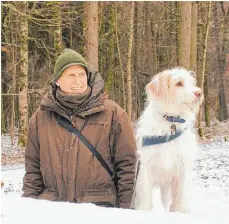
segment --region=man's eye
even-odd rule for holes
[[[83,73],[80,73],[80,76],[85,76],[87,74]]]
[[[71,74],[68,76],[73,77],[75,76],[75,74]]]

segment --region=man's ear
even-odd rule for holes
[[[146,86],[146,91],[147,89],[148,94],[155,96],[157,98],[159,98],[161,94],[160,90],[159,89],[159,78],[157,77],[155,78],[153,78],[151,82]]]
[[[56,80],[55,83],[58,87],[59,85],[60,87],[59,80]]]

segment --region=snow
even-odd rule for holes
[[[21,223],[25,224],[30,223],[81,223],[107,223],[111,224],[124,223],[147,223],[165,224],[169,223],[184,224],[197,224],[201,223],[216,224],[229,224],[229,142],[224,142],[220,140],[207,144],[201,144],[196,160],[196,165],[194,171],[192,199],[190,204],[191,210],[188,214],[163,212],[162,208],[156,211],[139,211],[127,209],[107,208],[99,207],[92,204],[76,204],[65,202],[53,202],[20,197],[23,177],[25,171],[23,166],[14,167],[2,167],[1,175],[5,185],[1,192],[1,221],[5,224]]]
[[[204,144],[200,145],[200,150],[196,157],[196,165],[194,169],[194,183],[201,187],[210,188],[215,191],[220,188],[221,194],[229,195],[229,142],[220,141],[220,138],[219,140],[209,144]]]

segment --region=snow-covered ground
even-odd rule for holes
[[[215,224],[229,224],[229,142],[223,142],[219,140],[212,143],[200,145],[200,150],[197,155],[193,181],[193,188],[190,213],[186,214],[165,212],[161,210],[155,211],[136,211],[127,209],[103,208],[90,204],[76,204],[61,202],[51,202],[42,200],[38,200],[20,197],[21,194],[22,180],[24,173],[24,167],[20,166],[15,169],[15,166],[11,167],[2,167],[1,175],[5,185],[1,193],[2,198],[1,203],[1,221],[5,224],[21,223],[25,224],[30,223],[81,223],[110,223],[108,224],[116,223],[147,223],[165,224],[169,223],[196,224],[202,223]]]

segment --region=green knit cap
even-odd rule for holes
[[[87,63],[84,58],[80,54],[75,51],[71,49],[64,49],[64,50],[61,55],[59,55],[56,61],[54,69],[54,75],[53,80],[54,82],[59,79],[59,78],[64,70],[68,67],[74,65],[80,65],[84,67],[87,73],[88,76],[88,72],[89,74]]]

